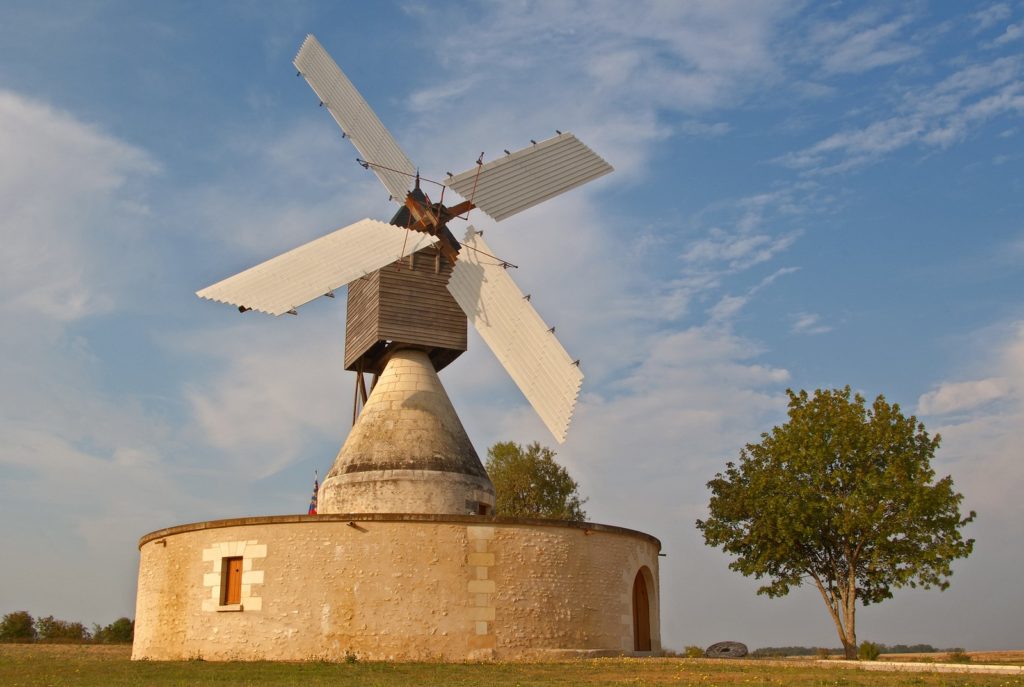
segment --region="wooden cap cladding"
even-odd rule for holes
[[[345,368],[354,371],[362,367],[363,371],[379,373],[391,344],[416,345],[427,351],[436,369],[440,370],[467,349],[467,318],[446,287],[454,266],[432,246],[348,284],[345,354]]]

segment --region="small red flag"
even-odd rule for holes
[[[318,473],[315,472],[315,477],[313,490],[311,500],[308,509],[308,515],[317,515],[317,504],[319,484],[318,479]]]

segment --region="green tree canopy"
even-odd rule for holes
[[[805,581],[813,581],[827,605],[848,658],[856,658],[855,607],[858,600],[865,606],[892,597],[892,590],[903,586],[946,589],[952,561],[970,555],[974,540],[963,540],[960,530],[975,517],[974,511],[962,519],[959,507],[963,496],[954,491],[951,476],[936,480],[930,464],[941,438],[931,438],[915,417],[904,418],[897,404],[890,404],[880,395],[868,409],[863,397],[846,389],[815,391],[813,397],[789,390],[789,420],[741,451],[738,465],[731,462],[707,484],[712,493],[708,519],[696,521],[706,543],[736,557],[729,567],[745,575],[770,580],[757,591],[772,597],[782,596]]]
[[[19,642],[35,641],[36,635],[35,622],[33,616],[26,611],[18,611],[5,614],[0,624],[0,641]]]
[[[122,617],[101,628],[98,624],[93,624],[92,638],[94,642],[103,643],[130,643],[133,641],[134,623],[130,618]]]
[[[87,641],[91,638],[89,632],[82,623],[55,619],[53,615],[36,619],[36,626],[39,640],[49,642],[82,642]]]
[[[522,446],[513,442],[498,442],[489,449],[486,468],[496,490],[496,513],[503,516],[548,518],[575,521],[586,520],[586,514],[582,507],[586,499],[579,496],[577,484],[565,469],[554,460],[556,453],[534,441],[524,450]]]

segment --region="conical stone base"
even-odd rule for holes
[[[362,513],[493,514],[495,497],[493,487],[426,353],[411,349],[394,352],[319,490],[318,513]]]

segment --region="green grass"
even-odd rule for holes
[[[459,687],[473,685],[492,687],[546,685],[696,685],[707,687],[722,685],[782,685],[799,687],[904,685],[1024,687],[1024,676],[883,673],[804,665],[790,667],[754,661],[709,661],[686,659],[598,659],[540,663],[384,663],[359,661],[355,663],[214,662],[194,661],[173,662],[129,661],[130,648],[122,646],[0,645],[0,685],[11,687],[47,685],[57,687],[144,685],[148,686],[237,685],[331,687],[388,685]]]

